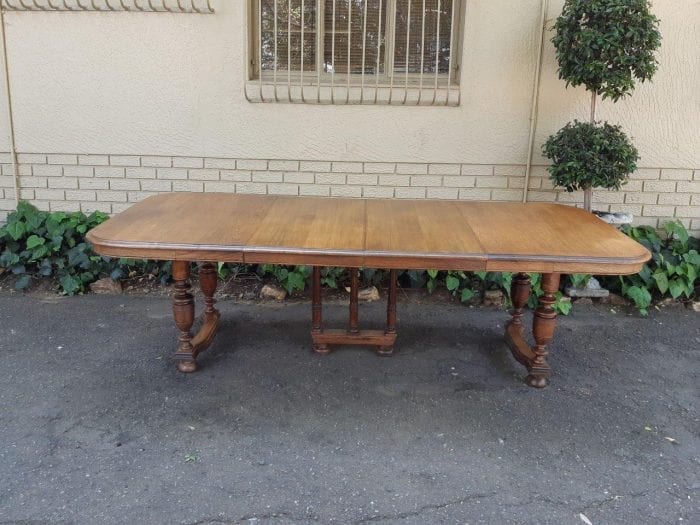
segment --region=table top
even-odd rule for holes
[[[638,273],[650,255],[645,248],[591,214],[573,207],[548,203],[522,203],[454,201],[362,199],[229,194],[173,193],[151,197],[118,214],[87,234],[97,253],[111,256],[154,259],[411,269],[470,270],[613,274]]]

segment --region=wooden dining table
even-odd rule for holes
[[[199,193],[170,193],[150,197],[109,219],[88,233],[87,237],[96,252],[105,256],[171,260],[174,284],[173,313],[180,336],[175,356],[180,372],[194,372],[198,367],[197,356],[213,342],[221,315],[215,307],[218,262],[253,264],[307,265],[312,267],[312,306],[311,338],[315,352],[326,355],[335,345],[357,344],[375,347],[379,355],[392,355],[397,334],[396,317],[397,270],[417,269],[514,272],[511,289],[512,316],[506,327],[505,339],[515,359],[527,368],[527,385],[544,388],[550,374],[547,349],[556,327],[555,296],[559,289],[561,274],[630,274],[639,272],[651,255],[645,248],[595,216],[575,207],[546,203],[519,203],[431,200],[398,200]],[[385,330],[361,330],[358,321],[358,268],[389,269],[387,318]],[[350,308],[348,327],[332,329],[325,327],[322,320],[321,273],[322,267],[345,267],[351,269]],[[541,273],[541,294],[532,320],[533,345],[526,341],[524,317],[531,290],[530,273]],[[190,280],[191,262],[199,262],[199,281],[204,303],[201,328],[194,335],[195,307]]]

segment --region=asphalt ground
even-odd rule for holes
[[[222,326],[213,347],[199,358],[203,369],[193,375],[178,374],[171,359],[176,335],[167,297],[95,296],[68,298],[0,293],[0,524],[283,524],[287,523],[398,524],[644,524],[700,524],[700,431],[699,398],[700,314],[679,307],[653,311],[649,318],[603,306],[577,306],[569,317],[561,318],[551,349],[551,386],[539,391],[523,384],[524,370],[510,356],[501,336],[507,312],[438,302],[400,301],[397,355],[384,359],[363,348],[342,348],[322,358],[309,351],[309,303],[286,304],[221,302]],[[361,320],[383,320],[383,304],[361,304]],[[342,326],[346,311],[339,303],[325,308],[330,319]]]

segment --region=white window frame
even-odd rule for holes
[[[452,24],[448,73],[403,73],[394,71],[394,52],[397,5],[398,1],[410,1],[413,7],[423,7],[423,0],[382,0],[380,7],[385,10],[386,27],[380,28],[384,39],[383,73],[376,74],[357,73],[345,74],[324,71],[325,0],[304,0],[305,3],[316,3],[316,63],[313,71],[293,70],[289,69],[260,72],[262,16],[260,10],[261,0],[248,0],[247,5],[247,37],[248,47],[246,97],[250,102],[270,102],[352,104],[387,104],[440,105],[458,106],[461,101],[459,83],[464,27],[464,15],[466,0],[453,0],[451,19]]]

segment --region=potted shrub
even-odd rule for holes
[[[550,175],[555,184],[571,191],[584,190],[584,208],[591,212],[592,188],[618,189],[636,168],[637,150],[620,127],[603,122],[597,122],[595,118],[597,97],[608,98],[614,102],[632,93],[637,80],[642,82],[651,79],[657,68],[655,53],[660,46],[661,36],[658,28],[659,20],[651,13],[649,0],[566,0],[563,9],[554,26],[556,33],[552,39],[559,67],[559,77],[566,82],[567,87],[583,85],[591,94],[590,122],[573,121],[549,138],[543,147],[543,154],[551,160]]]

